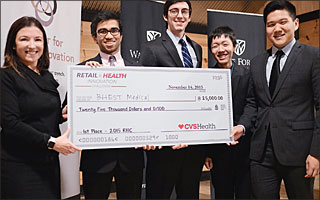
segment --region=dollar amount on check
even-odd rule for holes
[[[191,145],[217,143],[224,143],[233,141],[229,136],[233,126],[232,115],[232,101],[230,71],[222,69],[195,69],[152,67],[111,67],[93,68],[81,66],[69,66],[68,71],[68,110],[69,126],[71,130],[71,141],[76,145],[84,149],[119,148],[143,146],[147,144],[167,146],[181,143]]]

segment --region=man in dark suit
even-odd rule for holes
[[[251,189],[249,163],[250,139],[251,135],[250,131],[247,131],[245,136],[239,139],[239,144],[234,146],[228,146],[225,144],[220,144],[208,145],[206,162],[205,163],[206,167],[211,170],[211,180],[214,187],[215,197],[217,199],[251,199]],[[233,121],[236,126],[242,114],[245,106],[249,82],[249,76],[250,72],[248,67],[241,66],[232,61],[233,52],[235,51],[237,42],[234,31],[229,26],[222,26],[213,30],[209,37],[210,50],[217,63],[213,68],[219,68],[230,69],[231,74],[233,105]]]
[[[320,118],[319,114],[320,98],[320,76],[319,49],[314,47],[302,44],[295,40],[294,33],[299,28],[299,21],[296,17],[295,8],[289,1],[278,0],[268,3],[264,10],[264,18],[266,26],[266,34],[273,45],[271,49],[255,57],[251,63],[249,93],[244,113],[239,121],[247,130],[251,125],[252,116],[257,116],[252,137],[250,150],[252,185],[254,198],[274,199],[279,198],[280,184],[283,179],[288,197],[295,199],[312,199],[314,178],[319,172],[320,144]],[[237,139],[243,134],[243,127],[235,126],[232,135]]]
[[[190,146],[186,148],[180,148],[186,146],[179,144],[172,147],[166,147],[147,152],[146,187],[146,195],[147,199],[169,199],[174,187],[177,194],[177,198],[186,199],[199,199],[199,188],[200,178],[204,161],[204,151],[201,145]],[[180,67],[201,68],[202,60],[202,47],[185,35],[185,29],[191,19],[191,14],[192,10],[190,1],[186,0],[167,0],[164,6],[163,17],[166,22],[168,27],[166,32],[162,33],[162,36],[154,41],[147,43],[142,49],[139,63],[144,66],[169,67]]]
[[[110,149],[88,150],[83,150],[81,156],[80,169],[82,172],[84,193],[86,199],[107,199],[109,195],[112,178],[115,177],[117,197],[119,199],[140,199],[144,164],[143,149],[125,148],[120,149]],[[100,49],[99,54],[95,57],[85,61],[79,64],[94,66],[121,66],[134,65],[134,63],[130,63],[121,57],[120,48],[122,37],[122,30],[119,16],[112,12],[108,11],[104,11],[97,14],[94,18],[91,25],[91,33],[94,40],[98,45]]]

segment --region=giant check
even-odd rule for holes
[[[179,144],[197,144],[224,143],[234,141],[228,137],[233,127],[232,99],[230,75],[230,71],[222,69],[197,69],[150,67],[125,67],[91,68],[87,66],[69,66],[68,71],[68,110],[69,126],[71,130],[71,141],[76,145],[84,149],[136,147],[148,144],[165,146]]]

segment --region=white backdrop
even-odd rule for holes
[[[55,0],[47,1],[35,1],[0,1],[1,9],[1,66],[3,63],[4,49],[9,28],[15,20],[23,16],[32,16],[36,18],[41,22],[45,29],[47,34],[50,54],[50,70],[60,85],[58,89],[62,100],[64,99],[67,87],[66,80],[67,66],[70,65],[79,63],[80,59],[80,45],[81,23],[81,1],[59,1]],[[61,186],[62,198],[67,198],[76,195],[80,193],[79,166],[79,154],[75,154],[67,156],[60,155],[61,175]],[[67,122],[60,126],[63,134],[67,127]]]

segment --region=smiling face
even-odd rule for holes
[[[211,52],[220,67],[225,68],[231,68],[232,64],[232,57],[236,47],[233,44],[230,38],[228,37],[223,34],[220,36],[216,36],[216,37],[212,39],[211,48]]]
[[[188,24],[191,20],[190,14],[186,14],[189,13],[189,5],[185,2],[178,2],[171,5],[168,10],[168,14],[166,18],[166,16],[163,16],[164,20],[168,23],[168,30],[170,31],[177,36],[181,38],[185,32],[185,30]]]
[[[281,49],[284,47],[294,39],[294,32],[298,29],[299,25],[299,21],[297,17],[294,21],[287,10],[283,9],[284,10],[276,10],[268,14],[266,21],[266,32],[267,36],[272,43],[276,48]]]
[[[17,54],[17,55],[22,63],[29,67],[34,68],[37,66],[38,59],[42,56],[44,47],[44,43],[43,34],[41,30],[38,27],[34,26],[28,26],[30,27],[25,27],[20,29],[17,33],[15,41],[15,46],[14,48]]]
[[[95,37],[94,35],[93,38],[98,45],[100,49],[100,51],[110,55],[113,55],[120,51],[120,47],[122,39],[122,35],[120,32],[119,34],[114,36],[109,32],[104,36],[99,36],[99,34],[98,33]],[[120,29],[118,21],[114,19],[109,19],[111,20],[107,20],[99,22],[97,26],[97,31],[101,29],[105,29],[110,30],[113,28],[117,28]]]

